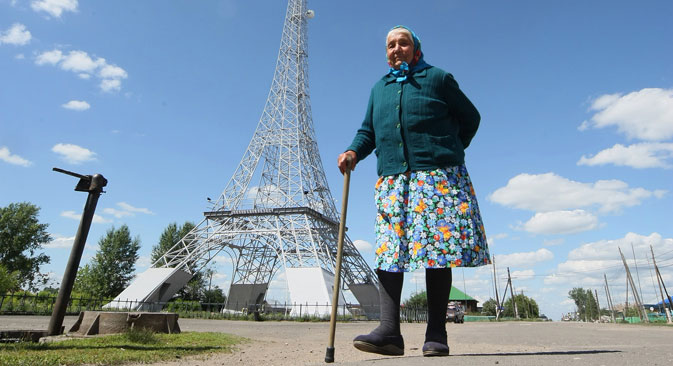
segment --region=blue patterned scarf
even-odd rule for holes
[[[399,69],[395,69],[391,66],[388,73],[396,77],[396,82],[400,83],[406,81],[408,76],[417,72],[430,67],[431,66],[424,61],[424,56],[421,50],[421,41],[411,29],[405,26],[399,25],[392,28],[391,30],[402,28],[410,32],[414,43],[414,57],[411,68],[405,61],[400,65]]]

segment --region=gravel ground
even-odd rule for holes
[[[673,326],[655,326],[542,322],[514,322],[447,324],[451,354],[450,358],[424,358],[421,354],[425,324],[402,324],[402,330],[406,343],[405,355],[400,357],[388,357],[360,352],[352,347],[351,340],[358,334],[366,333],[375,327],[376,323],[366,322],[338,323],[335,344],[335,365],[445,365],[449,363],[471,365],[562,365],[566,366],[603,365],[671,365],[673,361]],[[236,365],[249,366],[316,365],[324,365],[324,357],[329,334],[329,323],[265,322],[230,321],[195,319],[180,319],[179,323],[183,331],[208,331],[230,333],[250,339],[231,354],[216,354],[155,364],[163,366],[187,365],[192,366]],[[0,316],[0,329],[35,329],[46,328],[49,317]],[[74,322],[75,318],[67,317],[65,323],[67,327]]]

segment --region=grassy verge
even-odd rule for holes
[[[117,335],[112,335],[93,338],[71,340],[47,344],[25,343],[0,344],[0,366],[42,365],[47,366],[98,364],[109,365],[118,365],[126,363],[150,363],[165,360],[175,360],[185,356],[208,353],[221,352],[231,352],[233,346],[244,341],[244,338],[218,333],[204,333],[186,332],[178,334],[158,334],[140,331]]]

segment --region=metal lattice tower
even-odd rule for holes
[[[237,306],[234,302],[260,303],[265,296],[269,283],[279,269],[306,268],[319,268],[334,276],[339,217],[327,183],[314,133],[308,84],[307,21],[314,13],[306,8],[307,0],[289,0],[283,30],[274,76],[265,106],[255,132],[233,176],[202,222],[176,244],[151,267],[158,268],[174,268],[193,274],[203,268],[210,260],[223,251],[234,257],[234,269],[227,307],[234,310]],[[361,304],[376,305],[378,293],[370,291],[376,289],[378,280],[347,236],[344,243],[342,279]],[[159,298],[165,298],[168,293],[164,289]]]

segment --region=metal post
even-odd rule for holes
[[[103,191],[103,187],[107,186],[107,181],[101,174],[89,175],[82,175],[57,168],[52,170],[80,178],[75,191],[89,192],[80,223],[73,245],[53,311],[51,316],[47,334],[51,336],[61,334],[61,330],[64,317],[75,280],[88,234],[93,218],[99,196]]]
[[[515,317],[517,319],[519,319],[518,307],[517,306],[514,295],[513,291],[513,287],[512,285],[510,271],[509,267],[507,267],[508,277],[508,281],[510,285],[510,291],[514,309]]]
[[[667,323],[672,323],[671,314],[669,310],[666,306],[666,303],[662,289],[662,286],[663,280],[660,275],[658,268],[656,264],[656,259],[655,259],[652,246],[650,244],[651,254],[652,252],[653,264],[655,269],[655,273],[657,276],[657,282],[659,285],[659,290],[661,295],[662,301],[662,306],[664,307],[667,319]],[[669,297],[669,307],[672,305]],[[666,295],[668,296],[668,294],[666,291]]]
[[[491,259],[492,260],[493,272],[493,277],[495,294],[496,308],[496,320],[498,320],[500,311],[500,303],[498,291],[498,285],[496,272],[495,255],[493,255]]]
[[[649,320],[646,312],[643,307],[643,304],[637,291],[628,266],[625,259],[623,254],[620,248],[618,247],[622,260],[626,270],[627,280],[627,284],[630,284],[633,293],[634,301],[636,304],[639,316],[640,316],[641,320],[648,324]]]
[[[604,274],[605,286],[607,301],[608,301],[608,305],[611,311],[611,318],[613,323],[616,323],[614,307],[609,289],[609,287],[605,273]]]

